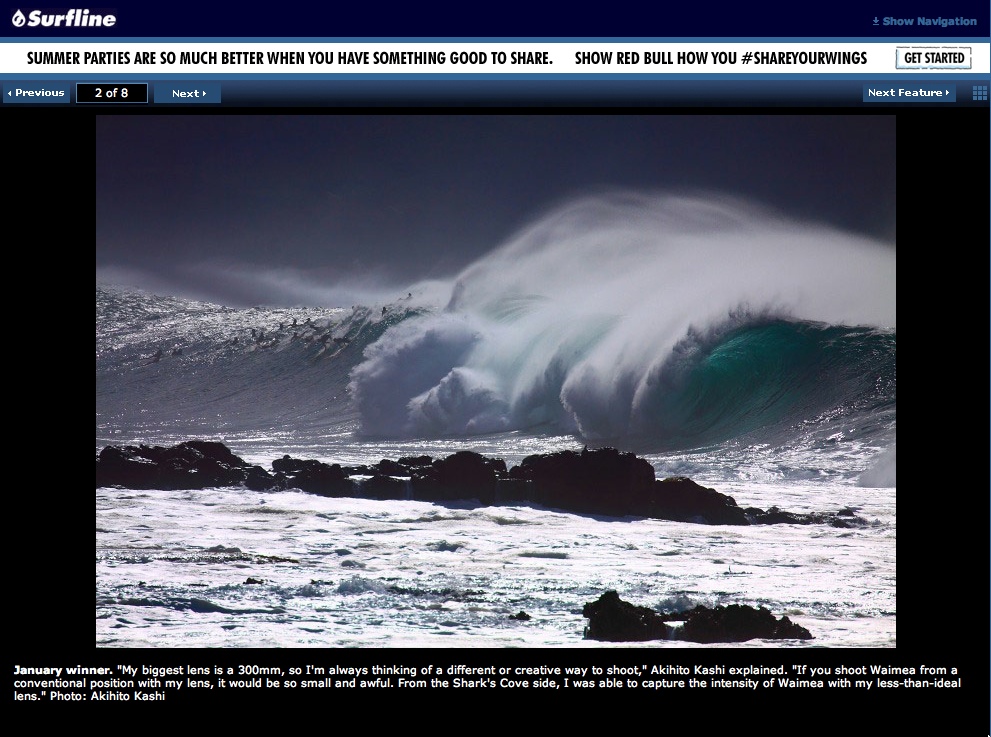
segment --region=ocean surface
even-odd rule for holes
[[[630,603],[666,610],[737,603],[764,607],[809,629],[813,641],[759,640],[714,647],[894,647],[896,643],[896,414],[895,247],[818,225],[798,223],[738,202],[625,195],[577,201],[554,210],[449,281],[411,284],[392,299],[364,305],[236,308],[98,283],[96,291],[96,451],[109,444],[172,444],[193,439],[220,440],[246,460],[266,467],[285,454],[346,465],[469,449],[516,465],[529,454],[608,446],[645,456],[660,478],[682,475],[734,497],[740,506],[832,513],[849,506],[870,524],[853,530],[815,525],[720,526],[583,515],[539,507],[325,498],[297,491],[96,489],[96,645],[100,647],[556,647],[712,647],[677,641],[619,644],[585,640],[582,607],[611,588]]]

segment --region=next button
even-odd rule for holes
[[[157,82],[154,86],[154,100],[155,104],[166,103],[221,103],[221,83],[206,83],[186,82],[173,84]]]
[[[956,102],[956,91],[955,84],[935,83],[888,83],[867,84],[863,85],[863,102]]]

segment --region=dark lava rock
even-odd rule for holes
[[[272,463],[273,470],[277,472],[284,488],[297,488],[303,491],[329,497],[342,497],[355,495],[354,484],[347,476],[339,464],[329,465],[316,460],[299,460],[286,455]]]
[[[261,491],[279,488],[279,484],[274,476],[260,466],[255,465],[248,467],[244,484],[249,490]]]
[[[397,460],[399,464],[409,469],[413,468],[429,466],[432,465],[433,461],[432,457],[425,455],[419,456],[409,456],[401,457]]]
[[[790,621],[786,615],[777,620],[770,611],[762,607],[755,609],[749,606],[732,604],[727,606],[719,606],[709,609],[700,605],[688,612],[678,639],[702,643],[727,642],[740,642],[752,639],[814,639],[808,630]]]
[[[388,459],[382,459],[374,468],[379,474],[387,476],[410,476],[410,469],[398,462]]]
[[[489,459],[477,453],[469,451],[461,451],[443,459],[435,460],[430,467],[413,468],[412,489],[413,498],[417,500],[438,501],[477,499],[483,504],[492,504],[495,500],[497,473],[505,473],[505,461]]]
[[[134,489],[154,488],[158,475],[158,463],[143,455],[137,446],[107,446],[100,453],[96,461],[96,487],[111,486],[121,486]]]
[[[655,472],[649,462],[630,453],[621,453],[612,447],[591,451],[585,449],[581,453],[566,451],[528,456],[509,473],[510,478],[532,482],[529,500],[543,505],[581,512],[619,516],[637,513],[655,481]]]
[[[100,453],[96,461],[96,486],[121,486],[134,489],[158,488],[165,489],[198,489],[222,486],[242,486],[248,477],[248,464],[233,454],[221,443],[206,441],[188,441],[169,448],[158,446],[107,446]]]
[[[671,639],[672,629],[656,612],[648,608],[631,604],[620,599],[616,591],[606,591],[597,601],[584,604],[582,614],[590,620],[585,633],[585,639],[616,642]]]
[[[536,504],[582,514],[633,516],[716,525],[785,524],[824,524],[839,527],[863,527],[869,524],[848,508],[835,513],[793,513],[776,509],[739,508],[733,498],[683,477],[656,479],[653,467],[645,459],[611,448],[530,455],[508,472],[504,461],[465,450],[435,461],[428,456],[403,457],[397,461],[382,459],[378,464],[346,467],[285,455],[271,463],[273,474],[258,466],[252,466],[233,454],[223,443],[212,441],[188,441],[169,448],[157,446],[106,446],[96,460],[97,487],[118,486],[134,489],[199,489],[213,487],[243,487],[257,491],[295,489],[330,497],[358,496],[383,500],[404,499],[442,502],[476,500],[483,505],[518,503]],[[364,481],[354,477],[372,476]]]
[[[357,484],[358,493],[363,497],[381,500],[401,500],[407,498],[408,492],[406,480],[387,475],[378,474]]]
[[[181,448],[185,447],[193,449],[201,453],[206,458],[224,464],[231,466],[247,466],[248,464],[239,457],[232,453],[223,443],[216,441],[187,441],[176,446],[176,448]]]
[[[839,528],[861,528],[871,525],[868,521],[858,516],[850,508],[845,508],[835,513],[814,512],[810,513],[797,513],[784,511],[775,506],[765,510],[752,507],[747,508],[743,511],[752,524],[821,524]]]
[[[573,511],[614,516],[635,515],[667,520],[715,524],[749,525],[750,521],[732,498],[681,476],[658,481],[652,466],[645,459],[610,448],[579,452],[567,451],[529,456],[508,473],[511,480],[529,482],[528,499],[536,503]],[[500,489],[500,496],[506,498],[507,494]]]
[[[732,497],[700,485],[688,478],[682,477],[671,477],[655,483],[641,513],[650,517],[675,521],[694,522],[717,525],[747,525],[752,524],[743,510],[739,508]]]
[[[597,601],[588,603],[583,607],[583,615],[590,620],[585,635],[586,639],[618,642],[672,639],[703,643],[740,642],[752,639],[813,639],[808,630],[792,622],[785,616],[777,620],[768,609],[739,605],[718,606],[712,609],[700,605],[687,612],[679,614],[663,614],[646,607],[636,606],[620,599],[616,591],[606,591]],[[666,622],[684,620],[681,629],[672,628]]]

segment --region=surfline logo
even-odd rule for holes
[[[89,9],[72,8],[68,9],[38,9],[30,10],[26,13],[20,9],[16,10],[11,19],[12,25],[17,28],[28,27],[58,27],[65,28],[84,27],[88,28],[111,27],[115,25],[117,20],[116,13],[94,13]]]

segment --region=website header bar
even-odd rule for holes
[[[900,0],[896,7],[857,0],[835,0],[827,4],[756,5],[747,4],[707,7],[692,3],[629,7],[604,7],[588,13],[576,8],[566,13],[557,8],[510,1],[499,4],[498,12],[456,13],[440,8],[432,12],[421,4],[398,5],[385,10],[377,4],[304,3],[284,2],[274,6],[259,6],[149,0],[128,5],[70,6],[32,5],[8,6],[5,17],[0,15],[0,37],[65,39],[83,35],[96,38],[249,38],[253,39],[360,38],[586,38],[590,37],[643,38],[781,38],[796,37],[893,39],[902,38],[986,38],[989,34],[989,4],[984,0]]]

